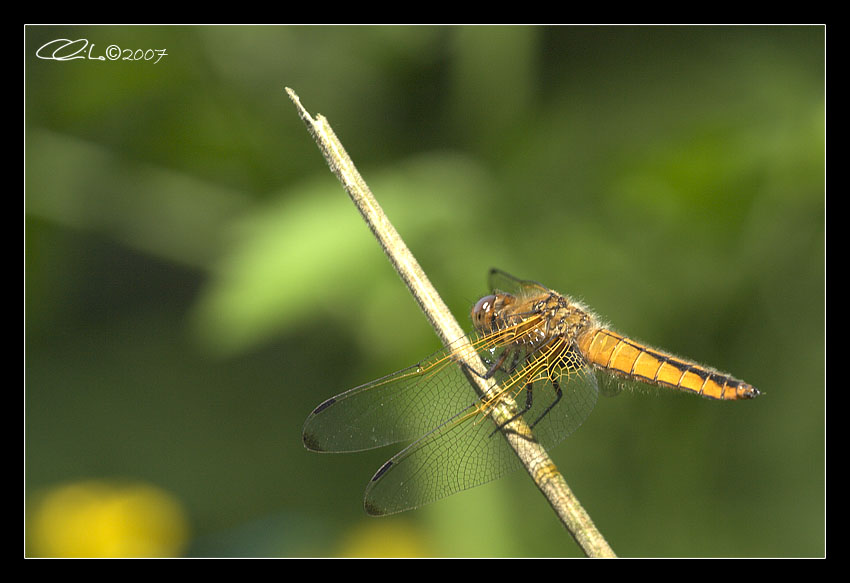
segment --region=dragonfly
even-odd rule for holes
[[[324,400],[307,416],[301,439],[308,450],[319,452],[356,452],[402,442],[411,442],[377,470],[367,485],[364,503],[367,514],[381,516],[409,510],[501,477],[520,466],[520,461],[503,436],[519,417],[531,428],[533,438],[548,450],[574,432],[593,411],[601,387],[618,388],[621,382],[637,382],[720,400],[748,400],[761,395],[752,385],[709,367],[648,346],[610,329],[585,305],[534,281],[522,280],[495,268],[489,274],[491,293],[477,300],[470,313],[474,329],[470,334],[412,366]],[[479,394],[470,383],[469,374],[495,381],[494,390]],[[465,363],[470,345],[483,365],[477,371]],[[509,406],[510,417],[504,421],[504,407]]]

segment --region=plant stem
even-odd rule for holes
[[[331,169],[341,182],[393,265],[445,345],[464,337],[464,332],[452,315],[408,248],[377,202],[326,119],[322,115],[310,116],[292,89],[285,89],[320,149]],[[615,557],[614,553],[570,489],[543,447],[537,442],[526,423],[519,417],[508,423],[512,416],[510,402],[504,407],[495,409],[492,416],[498,427],[506,427],[503,434],[536,484],[586,555],[590,557]],[[499,389],[493,380],[483,378],[486,370],[472,347],[468,344],[458,349],[458,357],[464,362],[466,375],[479,395],[491,394]]]

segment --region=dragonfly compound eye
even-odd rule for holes
[[[489,325],[493,317],[493,309],[496,298],[496,295],[487,295],[478,300],[471,311],[471,318],[476,329],[487,328]]]

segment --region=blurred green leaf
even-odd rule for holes
[[[346,198],[341,186],[329,176],[281,194],[270,203],[257,206],[233,228],[233,242],[199,301],[196,313],[198,335],[209,347],[228,353],[245,350],[258,342],[298,325],[308,325],[317,317],[331,316],[365,324],[359,317],[349,315],[364,309],[377,279],[385,279],[390,273],[376,246]],[[472,215],[485,193],[483,174],[474,163],[456,156],[431,155],[399,163],[397,168],[373,174],[372,187],[386,207],[394,210],[394,220],[412,243],[436,236],[445,229],[464,229],[466,217]],[[378,335],[378,329],[404,317],[387,309],[376,326],[362,328]],[[364,338],[366,344],[375,338]]]

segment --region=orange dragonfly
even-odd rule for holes
[[[545,449],[553,447],[577,429],[595,407],[601,379],[635,381],[723,400],[753,399],[760,394],[756,388],[729,375],[642,344],[604,327],[593,313],[579,303],[536,282],[519,280],[495,268],[489,273],[493,293],[478,300],[471,313],[475,331],[467,337],[486,367],[486,373],[474,373],[483,378],[495,378],[499,392],[477,396],[465,374],[471,371],[461,360],[461,342],[456,342],[415,365],[330,398],[316,407],[305,421],[302,438],[305,448],[318,452],[356,452],[404,441],[413,442],[379,468],[366,487],[365,508],[370,515],[385,515],[408,510],[489,481],[519,467],[520,461],[499,432],[521,415]],[[483,421],[492,416],[497,404],[511,402],[513,417],[499,425]]]

